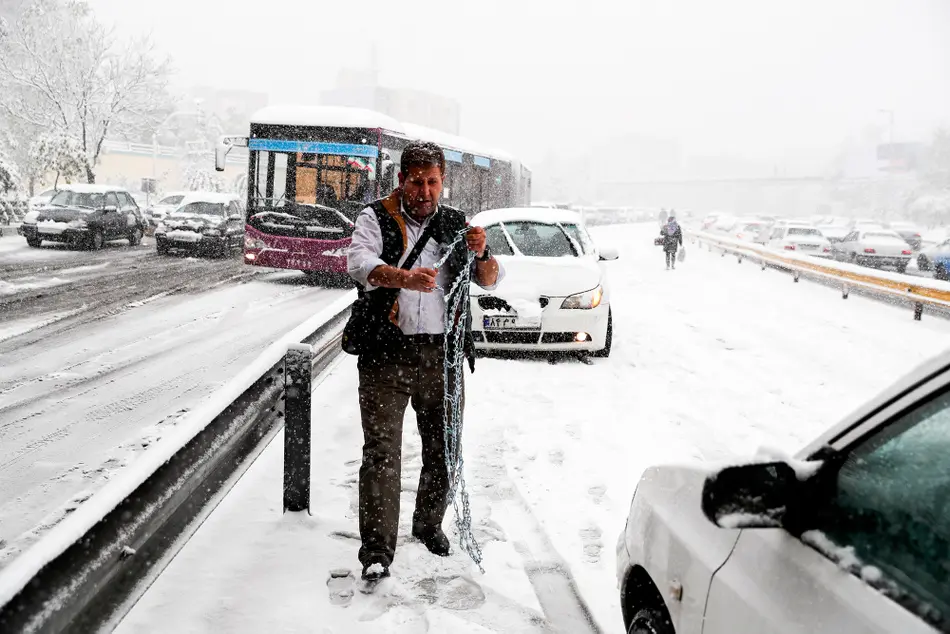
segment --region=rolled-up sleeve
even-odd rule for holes
[[[494,291],[503,280],[506,272],[502,262],[496,259],[498,267],[498,274],[494,284],[486,286],[477,283],[476,268],[476,264],[473,260],[472,267],[472,280],[479,286],[485,290],[490,291]]]
[[[371,208],[367,207],[358,216],[352,237],[352,241],[347,253],[347,266],[348,274],[368,292],[377,288],[369,283],[368,278],[372,271],[379,266],[387,264],[380,258],[383,248],[382,233],[376,216]]]

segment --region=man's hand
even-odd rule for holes
[[[437,272],[435,269],[419,267],[408,271],[406,275],[403,288],[414,291],[429,293],[436,287],[436,278]]]
[[[479,257],[483,256],[486,246],[487,235],[483,227],[470,227],[466,234],[466,241],[469,250],[473,252]]]

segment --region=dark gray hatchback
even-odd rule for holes
[[[34,223],[24,223],[21,230],[30,247],[40,247],[43,241],[66,243],[77,248],[101,249],[108,240],[127,239],[131,247],[140,244],[146,228],[145,218],[128,192],[118,188],[87,186],[76,186],[72,189],[61,191],[54,196],[48,205],[41,209]]]

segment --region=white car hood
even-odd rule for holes
[[[538,298],[542,296],[551,297],[565,297],[593,289],[601,283],[601,269],[596,260],[591,257],[574,257],[552,258],[516,256],[496,256],[505,270],[505,277],[492,294],[507,299],[508,295]],[[473,294],[481,294],[485,292],[473,288]]]

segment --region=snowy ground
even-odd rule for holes
[[[582,631],[530,582],[539,565],[565,563],[602,631],[622,632],[612,550],[623,525],[637,479],[644,468],[657,462],[718,459],[753,452],[762,444],[792,452],[913,366],[950,345],[950,323],[935,319],[913,322],[910,312],[858,297],[843,301],[835,291],[694,249],[676,272],[664,271],[661,252],[652,245],[653,225],[597,228],[594,234],[622,248],[622,258],[612,265],[615,354],[590,366],[572,361],[551,365],[544,361],[483,359],[469,381],[465,454],[476,527],[485,553],[485,576],[461,554],[438,560],[407,535],[419,465],[419,442],[411,412],[405,426],[401,542],[393,568],[394,575],[372,598],[357,594],[348,607],[330,604],[326,585],[330,569],[356,567],[356,486],[361,440],[357,409],[355,363],[346,357],[314,393],[313,514],[281,515],[282,438],[274,441],[120,625],[120,633],[149,632],[160,622],[170,632],[493,632]]]
[[[309,287],[300,273],[243,268],[239,258],[219,260],[156,256],[153,246],[130,248],[118,242],[97,253],[70,251],[60,248],[27,249],[22,238],[0,240],[0,424],[0,567],[33,538],[74,509],[100,485],[170,429],[184,413],[233,376],[268,345],[338,297],[341,291]]]

